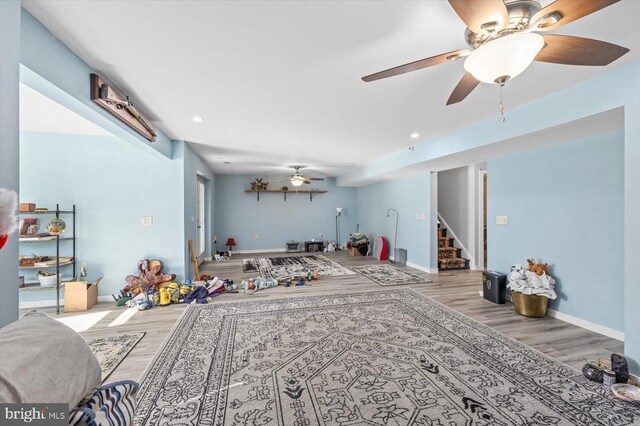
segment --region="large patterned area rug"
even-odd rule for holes
[[[124,334],[92,339],[85,339],[88,345],[98,360],[101,367],[103,383],[106,379],[117,367],[144,336],[145,332],[133,334]]]
[[[310,270],[316,270],[320,276],[333,276],[354,275],[356,273],[331,260],[324,256],[318,255],[303,255],[299,256],[290,256],[261,258],[243,259],[243,272],[260,274],[264,278],[275,278],[305,274]]]
[[[409,272],[406,270],[387,264],[380,265],[374,265],[358,266],[352,267],[352,269],[371,280],[382,286],[391,286],[407,284],[424,283],[432,282],[432,280],[414,273]]]
[[[187,308],[148,369],[139,392],[135,425],[425,425],[640,425],[640,406],[614,399],[605,386],[586,381],[579,372],[478,322],[410,289],[388,289],[383,291],[194,306]]]

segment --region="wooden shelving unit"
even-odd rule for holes
[[[247,193],[257,193],[257,201],[260,201],[260,193],[279,193],[284,194],[284,200],[286,203],[287,194],[309,194],[310,203],[313,199],[314,194],[322,194],[328,192],[325,190],[317,190],[313,189],[307,190],[289,190],[285,191],[281,189],[275,190],[257,190],[249,189],[244,191]]]
[[[48,287],[44,287],[37,281],[24,282],[24,286],[19,289],[20,292],[40,291],[56,290],[56,311],[59,315],[60,307],[60,289],[64,287],[65,282],[75,281],[76,277],[76,208],[74,204],[72,210],[60,210],[59,205],[56,205],[56,209],[51,211],[25,212],[20,212],[20,216],[43,215],[54,215],[58,218],[62,215],[70,215],[72,218],[72,235],[64,237],[51,235],[36,237],[31,237],[23,236],[19,238],[20,244],[30,244],[55,241],[56,247],[56,254],[54,263],[29,266],[19,266],[20,269],[42,269],[55,268],[57,277],[56,286]],[[72,241],[72,257],[68,260],[60,261],[60,244],[67,241]],[[72,266],[73,270],[72,279],[60,280],[60,267]]]

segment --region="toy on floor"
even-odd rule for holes
[[[283,277],[278,278],[279,284],[287,287],[292,286],[302,286],[309,282],[316,280],[319,278],[317,271],[313,270],[308,270],[306,274],[302,275],[299,275]]]
[[[117,306],[121,307],[126,305],[125,304],[132,298],[132,294],[129,292],[125,292],[124,290],[120,290],[120,292],[117,296],[113,294],[112,295],[113,298],[116,302]]]
[[[143,259],[138,262],[137,267],[139,274],[138,276],[130,275],[125,278],[127,284],[124,288],[124,292],[131,292],[133,295],[142,292],[146,293],[152,290],[157,290],[162,284],[170,282],[176,278],[175,274],[162,274],[163,265],[161,261],[156,259]]]
[[[261,290],[278,286],[278,282],[276,279],[270,278],[257,277],[242,281],[242,287],[245,293],[251,294]]]

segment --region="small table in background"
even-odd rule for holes
[[[322,241],[305,241],[305,252],[323,252],[324,250],[324,242]]]

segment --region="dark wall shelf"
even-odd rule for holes
[[[314,194],[322,194],[328,192],[325,190],[317,190],[313,189],[307,190],[289,190],[285,191],[281,189],[277,190],[257,190],[249,189],[244,191],[247,193],[257,193],[257,201],[260,201],[260,193],[275,193],[284,194],[284,200],[286,203],[287,194],[309,194],[310,203],[313,199]]]

